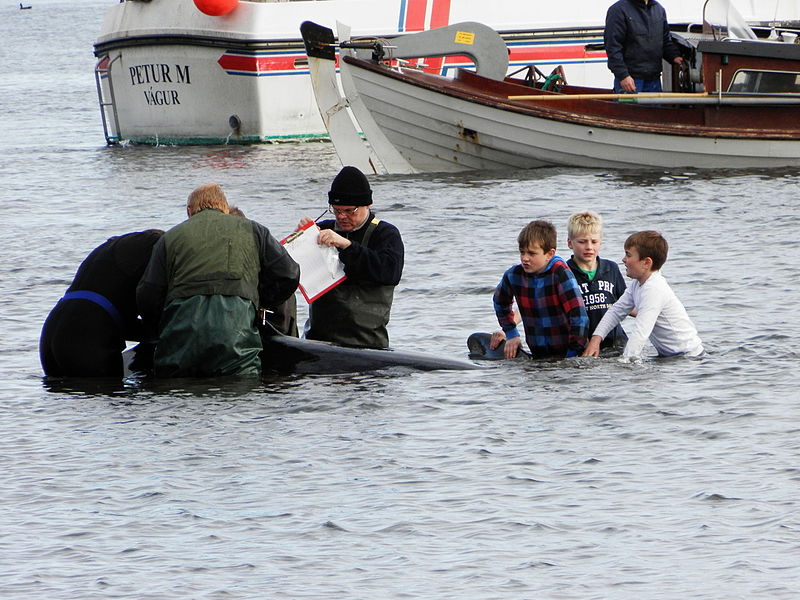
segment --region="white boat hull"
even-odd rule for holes
[[[584,125],[533,116],[465,100],[424,88],[343,63],[343,79],[346,97],[359,99],[380,131],[375,133],[363,122],[364,133],[380,158],[384,149],[372,140],[386,139],[411,167],[400,172],[455,172],[469,170],[532,168],[547,166],[565,166],[600,168],[773,168],[800,165],[800,140],[735,139],[647,133]]]
[[[156,58],[152,47],[134,47],[126,49],[112,58],[110,74],[101,78],[105,98],[111,97],[113,84],[114,110],[107,113],[112,135],[120,140],[150,143],[214,144],[231,142],[248,143],[320,135],[321,122],[313,96],[309,96],[307,81],[297,77],[261,77],[250,75],[226,75],[218,63],[226,57],[219,49],[172,45],[158,48]],[[149,71],[151,65],[166,72],[171,79],[152,81],[151,73],[146,72],[139,76],[143,67]]]

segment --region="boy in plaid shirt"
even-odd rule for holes
[[[515,300],[521,315],[527,344],[533,358],[561,358],[575,356],[581,353],[587,342],[589,320],[583,301],[581,291],[571,270],[561,258],[555,255],[556,247],[556,230],[549,221],[538,220],[531,222],[523,228],[518,237],[520,263],[508,269],[495,290],[493,300],[496,314],[504,335],[493,334],[489,348],[496,348],[505,336],[506,340],[503,350],[504,358],[515,358],[521,345],[521,339],[515,322],[513,306]]]

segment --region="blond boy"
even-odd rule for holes
[[[614,304],[623,294],[626,289],[625,281],[616,262],[599,257],[603,235],[603,225],[601,216],[588,210],[570,215],[567,225],[567,245],[574,253],[567,263],[578,282],[589,319],[589,333],[592,334],[610,306]],[[627,337],[621,325],[617,325],[604,339],[601,344],[601,348],[616,348],[621,351],[627,341]]]

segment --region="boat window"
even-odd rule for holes
[[[758,70],[739,70],[733,76],[728,91],[735,93],[800,93],[800,73],[796,72],[768,71]]]

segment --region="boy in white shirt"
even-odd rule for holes
[[[667,259],[668,244],[661,234],[655,231],[642,231],[630,235],[624,244],[626,275],[634,280],[619,300],[610,307],[598,325],[582,355],[587,356],[599,356],[601,341],[635,308],[637,312],[636,322],[623,352],[623,357],[630,359],[640,357],[649,338],[660,356],[672,356],[676,355],[699,356],[704,350],[697,332],[684,307],[659,271]]]

